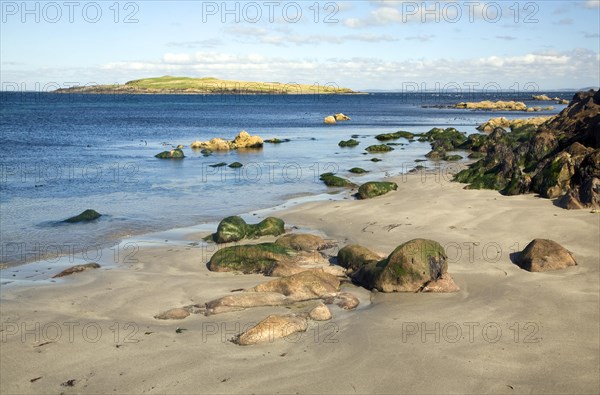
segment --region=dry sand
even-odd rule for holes
[[[422,236],[445,244],[450,261],[449,270],[462,290],[453,294],[376,294],[350,285],[346,288],[360,296],[361,306],[351,313],[332,306],[333,318],[330,322],[311,323],[308,331],[293,339],[242,347],[227,341],[249,323],[256,322],[270,314],[290,312],[286,307],[259,308],[213,316],[193,315],[181,321],[158,321],[152,316],[169,308],[205,302],[231,291],[269,280],[263,276],[208,272],[205,265],[210,253],[197,246],[166,242],[154,247],[144,247],[134,256],[139,262],[94,270],[35,287],[3,287],[1,297],[1,394],[24,393],[480,393],[600,393],[599,303],[600,215],[585,210],[569,211],[557,208],[548,200],[527,196],[505,197],[494,191],[464,191],[461,184],[449,183],[430,174],[424,179],[419,175],[395,178],[399,191],[368,201],[345,200],[308,203],[276,213],[289,224],[317,229],[342,243],[358,243],[386,254],[402,242]],[[559,272],[529,273],[512,264],[509,254],[522,249],[534,238],[553,239],[574,253],[579,265]]]

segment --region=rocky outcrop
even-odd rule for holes
[[[102,215],[96,211],[92,209],[86,209],[86,210],[79,214],[79,215],[71,217],[63,221],[63,222],[70,223],[89,222],[97,219],[101,217]]]
[[[375,138],[380,141],[384,141],[395,140],[400,138],[404,138],[408,140],[412,139],[416,136],[414,134],[406,131],[398,131],[398,132],[382,134],[376,135]]]
[[[589,207],[594,208],[600,207],[600,131],[600,92],[589,91],[576,94],[568,106],[557,116],[550,119],[536,127],[529,125],[513,129],[510,133],[501,128],[497,128],[489,135],[470,138],[463,146],[486,155],[482,159],[456,175],[455,180],[469,184],[469,188],[479,189],[483,188],[499,190],[502,194],[511,195],[533,192],[547,198],[559,198],[556,203],[565,208]]]
[[[357,197],[360,199],[368,199],[383,195],[388,193],[388,192],[397,190],[398,186],[395,182],[368,182],[361,185],[358,190]]]
[[[443,247],[435,241],[424,239],[414,239],[399,246],[385,259],[378,262],[373,262],[363,265],[352,275],[352,279],[368,289],[376,289],[382,292],[420,292],[431,283],[442,279],[445,274],[446,283],[452,280],[447,273],[447,257]]]
[[[462,102],[455,105],[455,108],[470,109],[485,110],[500,111],[526,111],[527,107],[524,102],[506,101],[482,101],[480,102]]]
[[[257,136],[251,136],[247,131],[241,131],[234,139],[233,141],[227,141],[221,138],[214,138],[208,141],[195,141],[189,146],[194,149],[207,149],[213,151],[225,151],[237,149],[262,148],[264,143],[261,137]]]
[[[564,269],[564,268],[577,265],[573,255],[566,249],[559,244],[551,240],[545,239],[535,239],[527,245],[518,258],[517,263],[521,268],[531,272],[540,272]]]
[[[553,99],[544,94],[540,94],[542,95],[533,95],[532,98],[533,100],[540,101],[552,101]]]
[[[168,151],[164,151],[160,153],[155,155],[156,158],[163,159],[181,159],[185,158],[185,156],[181,148],[177,148]]]
[[[514,129],[523,127],[529,125],[534,128],[535,128],[548,120],[554,116],[541,116],[543,117],[528,118],[514,119],[510,120],[504,117],[492,118],[486,122],[478,126],[477,129],[484,132],[489,133],[493,131],[497,127],[514,130]]]
[[[278,218],[272,217],[267,218],[257,224],[247,224],[240,216],[233,216],[223,219],[219,224],[216,233],[211,237],[215,242],[220,243],[236,242],[246,238],[256,238],[264,236],[279,236],[285,232],[284,225],[284,221]]]
[[[53,276],[52,278],[59,278],[67,276],[89,270],[93,269],[97,269],[101,267],[98,263],[93,262],[93,263],[82,264],[73,266],[68,268]]]

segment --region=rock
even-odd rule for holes
[[[250,329],[239,335],[233,340],[235,344],[244,345],[250,345],[262,343],[272,342],[276,339],[285,338],[295,333],[306,331],[308,324],[305,318],[294,315],[270,315]]]
[[[586,208],[579,199],[578,195],[574,190],[569,190],[568,192],[557,200],[556,204],[560,207],[571,210],[572,209],[581,209]]]
[[[171,309],[154,316],[155,319],[164,320],[180,320],[185,318],[189,316],[190,312],[183,308],[175,308]]]
[[[324,118],[324,123],[327,124],[336,124],[336,120],[334,116],[328,116]]]
[[[256,286],[248,290],[250,292],[275,292],[283,294],[293,301],[302,301],[334,296],[338,292],[340,285],[340,280],[335,276],[326,272],[321,269],[314,269],[312,270],[306,270],[290,276],[278,278],[273,280]]]
[[[358,194],[358,199],[368,199],[379,196],[383,195],[393,190],[397,190],[398,186],[395,182],[367,182],[359,187]]]
[[[59,278],[71,275],[75,273],[77,273],[92,269],[97,269],[101,267],[98,263],[93,262],[93,263],[82,264],[73,266],[68,268],[53,276],[52,278]]]
[[[458,292],[460,289],[453,279],[448,273],[444,273],[439,279],[432,281],[428,283],[423,287],[422,292],[435,293],[445,293]]]
[[[223,219],[218,226],[217,231],[213,236],[213,240],[218,243],[224,243],[240,241],[245,238],[256,238],[269,235],[274,236],[279,236],[285,232],[284,223],[281,219],[273,217],[269,217],[257,224],[252,225],[247,224],[240,216],[233,216]]]
[[[343,147],[352,147],[356,146],[360,144],[357,140],[353,139],[348,139],[350,140],[343,140],[338,143],[338,146]]]
[[[227,151],[233,149],[232,144],[228,142],[221,138],[214,138],[208,141],[195,141],[190,144],[190,148],[195,149],[206,149],[211,151]]]
[[[442,160],[447,161],[455,161],[462,160],[463,158],[462,156],[454,154],[455,155],[449,155],[447,154],[442,157]]]
[[[350,273],[355,271],[367,264],[378,262],[383,259],[380,255],[372,251],[365,247],[354,244],[346,246],[339,250],[337,257],[337,264],[345,268],[347,268]]]
[[[227,166],[227,163],[225,162],[221,162],[214,164],[208,166],[214,168],[215,168]]]
[[[234,138],[233,143],[234,148],[238,149],[249,148],[263,148],[263,141],[261,137],[257,136],[251,136],[247,131],[242,131]]]
[[[376,152],[387,152],[392,151],[395,149],[385,144],[381,144],[379,145],[372,145],[366,148],[365,150],[371,153]]]
[[[346,121],[351,120],[351,118],[342,113],[336,113],[338,114],[334,114],[334,117],[337,122],[342,121]]]
[[[532,98],[533,100],[542,101],[550,101],[554,100],[546,95],[542,94],[540,95],[533,95]]]
[[[94,210],[92,209],[86,209],[86,210],[79,214],[79,215],[71,217],[65,220],[63,222],[70,223],[87,222],[95,220],[101,217],[102,215]]]
[[[169,151],[164,151],[154,156],[157,158],[162,159],[181,159],[185,158],[185,156],[183,152],[180,148],[176,148]]]
[[[567,267],[577,265],[576,261],[571,253],[559,244],[551,240],[545,239],[535,239],[527,245],[520,255],[517,264],[522,268],[531,272],[542,272],[563,269]]]
[[[375,162],[380,162],[383,160],[378,158],[377,158],[374,158],[370,159],[370,161]]]
[[[465,133],[461,132],[454,128],[448,128],[444,129],[438,128],[434,128],[423,134],[419,135],[418,141],[423,142],[432,142],[432,149],[441,151],[445,150],[450,151],[461,146],[468,139]]]
[[[256,273],[268,274],[272,269],[276,262],[287,262],[291,261],[291,251],[286,248],[274,243],[262,243],[253,245],[241,245],[222,248],[213,254],[206,267],[211,271],[220,272],[230,271],[241,272],[245,274]]]
[[[331,312],[327,306],[321,302],[318,305],[309,311],[309,318],[316,321],[325,321],[329,320],[333,317],[332,316]]]
[[[564,195],[567,191],[569,187],[570,181],[574,174],[575,170],[569,154],[564,151],[560,153],[550,162],[532,179],[533,183],[533,188],[540,193],[542,197],[551,198],[555,198]]]
[[[176,148],[181,150],[182,149],[184,148],[184,145],[178,144]]]
[[[331,248],[333,244],[324,240],[324,239],[318,236],[310,234],[289,234],[281,236],[277,239],[275,243],[284,247],[292,250],[310,252],[319,251],[324,249]]]
[[[280,293],[272,292],[240,292],[229,295],[210,301],[205,304],[205,309],[204,314],[207,316],[235,311],[243,310],[247,308],[269,306],[283,306],[292,303],[286,296]]]
[[[369,172],[363,169],[358,167],[354,167],[349,170],[350,173],[357,174],[364,174]]]
[[[376,139],[380,141],[384,141],[393,140],[401,138],[404,138],[408,140],[412,139],[416,136],[414,134],[409,132],[403,131],[397,131],[399,132],[392,133],[380,134],[375,136]]]
[[[462,102],[455,105],[455,108],[472,109],[482,110],[505,111],[527,111],[527,107],[524,102],[506,101],[498,101],[494,102],[490,101],[483,101],[479,102]]]
[[[356,308],[360,303],[358,298],[354,295],[350,293],[346,292],[341,292],[335,296],[336,301],[337,299],[336,305],[341,308],[345,310],[352,310]]]
[[[289,142],[292,140],[288,139],[284,139],[272,138],[273,139],[264,140],[265,143],[277,144],[286,143],[284,142]]]
[[[374,262],[364,265],[352,275],[352,279],[368,289],[376,289],[383,292],[419,292],[427,285],[433,281],[440,279],[447,270],[447,258],[443,247],[435,241],[424,239],[414,239],[399,246],[384,260],[376,263]]]
[[[335,175],[332,173],[325,173],[320,175],[320,180],[324,182],[328,187],[353,187],[354,185],[353,183],[348,180]]]
[[[239,162],[234,162],[230,164],[229,163],[228,167],[233,168],[239,168],[244,167],[242,166],[244,165]]]

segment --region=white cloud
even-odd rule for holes
[[[595,8],[600,7],[600,0],[586,0],[585,7],[590,8]]]
[[[288,31],[284,31],[284,34],[275,34],[271,31],[263,28],[234,26],[227,31],[228,34],[235,35],[239,40],[247,42],[249,40],[263,44],[268,44],[281,46],[298,45],[340,44],[351,41],[370,42],[389,42],[398,41],[398,39],[390,35],[360,34],[332,35],[321,34],[317,35],[309,35],[293,34]]]
[[[422,42],[430,41],[434,36],[435,35],[418,35],[416,36],[411,36],[405,37],[405,40],[414,40]]]
[[[497,39],[505,40],[508,41],[512,41],[517,39],[517,37],[504,35],[502,36],[496,36]]]

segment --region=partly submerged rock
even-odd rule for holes
[[[352,119],[346,115],[342,113],[336,113],[338,114],[334,114],[334,116],[335,120],[339,122],[340,121],[347,121]]]
[[[368,199],[386,194],[386,193],[397,190],[398,186],[395,182],[367,182],[359,187],[358,192],[358,198],[363,199]]]
[[[185,158],[185,156],[181,148],[177,148],[168,151],[164,151],[160,153],[155,155],[156,158],[163,159],[181,159]]]
[[[438,243],[432,240],[422,239],[414,239],[399,246],[385,259],[379,262],[372,262],[362,266],[352,276],[353,280],[369,289],[376,289],[383,292],[419,292],[430,283],[441,278],[447,270],[447,258],[443,247]]]
[[[368,171],[364,169],[358,167],[354,167],[350,169],[349,168],[349,172],[355,174],[364,174],[368,173]]]
[[[479,102],[463,102],[459,103],[454,106],[455,108],[472,109],[484,110],[505,111],[526,111],[527,107],[524,102],[506,101],[483,101]]]
[[[63,222],[70,223],[87,222],[95,220],[101,217],[102,215],[96,211],[92,209],[86,209],[86,210],[79,214],[79,215],[71,217],[65,220]]]
[[[336,124],[336,120],[334,116],[328,116],[324,118],[324,123],[327,124]]]
[[[356,185],[354,184],[348,180],[335,175],[334,173],[325,173],[320,175],[320,180],[324,182],[328,187],[352,187]]]
[[[269,343],[281,338],[286,338],[298,332],[303,332],[307,330],[308,326],[306,318],[294,315],[270,315],[253,327],[242,333],[235,338],[233,342],[240,345],[250,345],[262,343]],[[292,340],[296,338],[295,336]]]
[[[230,164],[229,163],[228,167],[233,168],[239,168],[243,167],[243,164],[239,162],[234,162]]]
[[[251,136],[247,131],[242,131],[233,139],[233,147],[236,149],[259,148],[263,147],[263,141],[261,137],[257,136]]]
[[[380,141],[384,141],[393,140],[401,138],[404,138],[408,140],[412,139],[416,136],[414,134],[406,131],[397,131],[399,132],[392,133],[380,134],[375,136],[376,139]]]
[[[528,244],[518,257],[517,264],[522,268],[531,272],[540,272],[563,269],[567,267],[577,265],[573,255],[566,249],[554,241],[547,239],[535,239]]]
[[[234,139],[233,141],[227,141],[221,138],[214,138],[208,141],[195,141],[189,146],[194,149],[207,149],[213,151],[226,151],[234,149],[257,148],[261,148],[263,145],[262,137],[250,135],[247,131],[241,131]]]
[[[352,147],[356,146],[360,144],[357,140],[353,139],[348,139],[350,140],[343,140],[338,143],[338,146],[343,147]]]
[[[371,153],[384,152],[389,152],[394,150],[395,149],[391,147],[388,145],[384,144],[381,144],[377,145],[372,145],[366,148],[365,150]]]
[[[73,266],[68,268],[53,276],[53,278],[59,278],[71,275],[77,273],[92,269],[97,269],[101,267],[98,263],[93,262],[93,263],[82,264]]]

